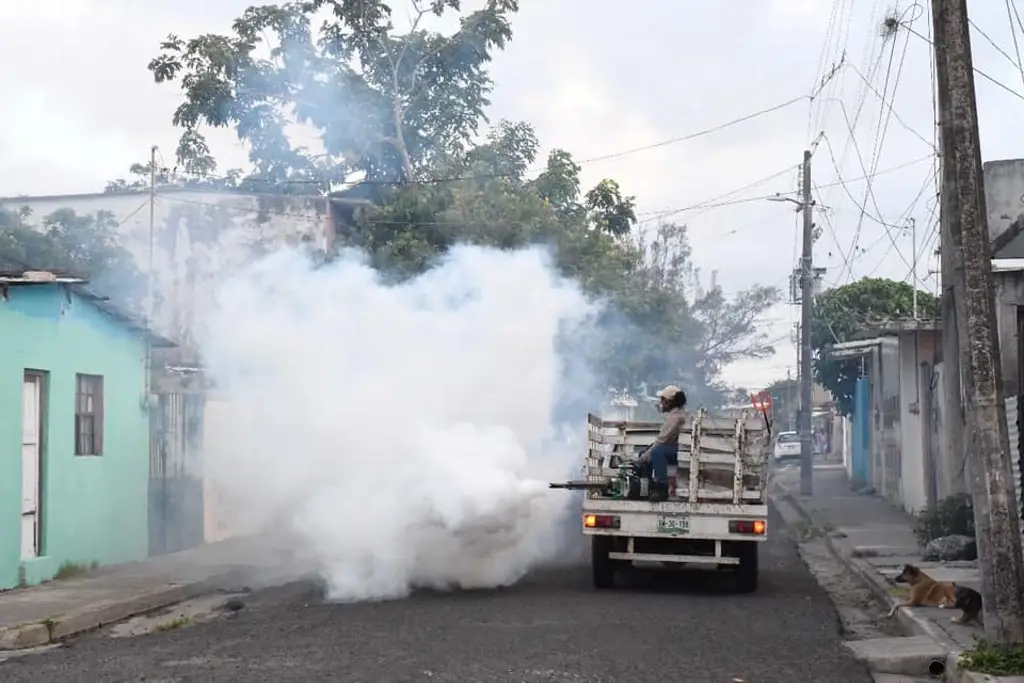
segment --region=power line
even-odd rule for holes
[[[731,199],[726,198],[765,183],[792,171],[796,166],[790,166],[763,178],[735,189],[686,206],[641,213],[637,215],[644,218],[644,222],[692,211],[701,211],[775,199],[779,196],[778,193]],[[162,199],[173,202],[231,210],[255,214],[310,219],[309,214],[298,213],[268,208],[250,207],[203,201],[185,198],[175,194],[162,194],[158,188],[157,196]],[[296,200],[325,199],[319,195],[281,195],[266,193],[258,193],[222,191],[220,197],[236,197],[240,198],[253,197],[275,200]],[[462,225],[458,222],[404,221],[381,221],[367,220],[366,224],[395,225]],[[874,175],[878,176],[913,166],[932,157],[929,155],[879,171]],[[858,177],[821,185],[817,187],[830,187],[867,179],[866,177]],[[133,213],[148,205],[148,201]]]
[[[973,67],[973,72],[1010,94],[1024,101],[1024,95],[1014,90],[1000,81],[991,76],[977,67]],[[908,24],[901,23],[901,26],[912,34],[934,47],[933,40],[923,35],[915,30]]]
[[[1012,56],[999,45],[995,41],[992,37],[977,25],[972,19],[968,18],[969,25],[998,52],[1010,62],[1015,67],[1021,69],[1019,54],[1019,49],[1017,59]],[[1007,9],[1010,10],[1009,3],[1007,1]],[[1011,31],[1013,31],[1013,27],[1011,22]],[[1016,38],[1014,35],[1014,41],[1016,44]]]
[[[783,102],[696,132],[620,151],[572,161],[577,165],[592,163],[619,158],[692,140],[709,135],[781,110],[814,97],[814,93],[807,95],[802,95]],[[395,186],[400,185],[433,184],[514,177],[519,173],[498,173],[496,174],[465,174],[456,176],[418,179],[408,181],[372,180],[361,180],[352,183],[358,185],[376,185]],[[259,182],[284,185],[330,185],[330,180],[309,178],[281,180],[269,178],[245,177],[240,182]],[[547,172],[550,168],[546,165],[532,168],[523,172],[524,175]],[[214,181],[231,179],[228,177],[199,176],[205,180]]]
[[[897,252],[905,263],[910,267],[910,263],[895,244],[895,240],[887,230],[891,227],[898,227],[888,223],[879,216],[877,217],[870,214],[865,206],[856,199],[842,181],[841,173],[837,164],[832,146],[827,136],[822,136],[834,165],[843,188],[849,198],[860,211],[862,216],[870,219],[881,226],[886,229],[886,233],[893,242]]]
[[[1014,15],[1020,24],[1020,18],[1016,11],[1015,4],[1010,0],[1005,1],[1011,34],[1017,59],[1016,60],[1017,67],[1022,77],[1022,82],[1024,82],[1024,64],[1022,64],[1020,46],[1018,41],[1016,28],[1014,25]]]

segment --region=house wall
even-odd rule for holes
[[[1017,320],[1017,308],[1024,305],[1024,271],[1007,271],[993,273],[996,298],[997,327],[1000,347],[1001,372],[1006,396],[1019,396],[1022,388],[1019,381],[1019,372]]]
[[[899,505],[901,496],[901,419],[903,411],[901,406],[900,357],[898,340],[891,337],[881,337],[879,341],[877,356],[879,401],[873,406],[875,413],[875,426],[872,440],[873,448],[873,467],[874,485],[877,491],[890,502]]]
[[[931,369],[937,350],[937,334],[930,331],[919,331],[899,335],[900,403],[901,407],[900,424],[901,455],[900,460],[900,494],[898,502],[908,512],[915,513],[927,506],[931,487],[930,479],[934,464],[929,451],[927,431],[933,429],[929,406],[931,402],[924,393],[929,390]]]
[[[870,376],[858,378],[855,390],[854,403],[854,411],[851,417],[851,454],[848,473],[852,482],[858,487],[865,486],[872,481],[871,468],[871,454],[872,416],[871,399],[872,393]]]
[[[113,563],[143,559],[147,554],[147,498],[149,418],[141,403],[145,382],[145,342],[85,299],[71,294],[70,303],[58,284],[9,288],[9,300],[0,304],[0,402],[6,409],[0,412],[0,589],[17,585],[20,564],[22,384],[25,368],[49,372],[44,392],[45,413],[41,479],[43,540],[41,557],[23,563],[26,583],[35,583],[53,577],[62,563]],[[74,420],[76,372],[104,376],[104,453],[99,456],[74,456]]]
[[[1006,231],[1017,217],[1024,213],[1024,158],[984,162],[983,169],[988,231],[990,240]],[[1014,244],[1023,244],[1019,238]]]

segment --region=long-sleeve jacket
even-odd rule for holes
[[[685,424],[686,413],[683,408],[674,408],[665,414],[665,420],[657,436],[653,445],[677,445],[680,432]]]

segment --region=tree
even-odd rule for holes
[[[338,235],[337,245],[365,250],[375,267],[390,278],[403,279],[425,271],[456,242],[511,248],[532,244],[550,245],[561,273],[577,280],[588,293],[609,302],[602,320],[608,341],[599,348],[579,350],[600,359],[613,386],[635,389],[640,383],[688,382],[703,397],[720,401],[725,389],[718,380],[721,368],[733,360],[770,353],[754,322],[761,311],[778,297],[775,289],[756,288],[730,301],[720,290],[690,292],[684,279],[692,274],[684,228],[665,226],[666,248],[675,249],[671,265],[657,246],[635,239],[636,203],[610,178],[585,191],[580,187],[579,166],[565,150],[553,150],[536,178],[531,171],[540,145],[533,128],[525,122],[498,122],[477,142],[488,121],[484,113],[492,85],[486,65],[511,37],[511,18],[518,8],[517,0],[487,0],[481,10],[461,14],[459,28],[448,36],[422,28],[425,18],[461,11],[458,0],[412,0],[411,28],[398,32],[391,20],[391,9],[381,0],[312,0],[248,8],[227,35],[169,36],[149,66],[157,82],[179,82],[185,95],[173,121],[182,131],[176,157],[184,182],[215,181],[216,164],[203,137],[204,127],[232,127],[249,149],[251,170],[236,174],[232,189],[259,188],[260,194],[324,195],[355,179],[358,192],[373,203]],[[293,145],[285,129],[297,122],[317,132],[323,153]],[[313,29],[314,16],[328,16],[318,31]]]
[[[0,256],[30,268],[77,276],[88,279],[90,288],[134,314],[141,312],[146,290],[145,278],[138,268],[133,257],[122,244],[115,215],[106,211],[81,215],[70,209],[61,209],[43,217],[40,226],[32,226],[29,221],[31,214],[27,207],[14,211],[0,208]]]
[[[501,50],[511,37],[511,15],[518,10],[518,0],[488,0],[482,9],[462,16],[459,29],[450,36],[421,29],[424,18],[459,10],[460,0],[414,0],[411,28],[403,34],[395,33],[391,8],[382,0],[311,0],[248,8],[234,24],[232,35],[202,35],[187,41],[171,34],[161,45],[162,53],[148,64],[157,82],[179,81],[185,92],[185,101],[174,114],[174,124],[184,129],[176,154],[186,173],[204,176],[217,169],[201,131],[201,126],[234,127],[240,140],[248,144],[255,177],[268,181],[303,180],[331,185],[360,170],[373,182],[406,182],[430,176],[448,155],[464,153],[485,117],[492,82],[486,68],[493,50]],[[319,131],[325,153],[291,146],[285,128],[296,121]],[[317,33],[311,27],[316,12],[329,14]],[[269,57],[259,56],[260,48],[269,48]]]
[[[793,378],[787,378],[774,381],[764,389],[770,393],[772,400],[772,409],[777,431],[789,428],[795,427],[799,401],[799,388],[797,380]]]
[[[847,415],[852,413],[855,384],[860,375],[860,361],[831,359],[827,352],[832,345],[853,340],[869,323],[910,318],[913,313],[913,287],[909,284],[882,278],[865,278],[858,281],[826,291],[817,297],[814,303],[811,325],[811,341],[814,354],[813,369],[815,379],[834,396],[840,411]],[[935,319],[938,311],[938,300],[928,292],[918,291],[918,312],[921,319]]]
[[[615,374],[616,386],[634,388],[641,384],[652,386],[681,381],[689,388],[693,402],[716,406],[729,402],[733,392],[718,379],[724,367],[740,359],[766,357],[775,352],[757,322],[765,310],[779,301],[781,294],[777,288],[756,286],[729,299],[719,285],[704,290],[691,263],[691,251],[685,226],[663,222],[647,234],[641,233],[635,240],[637,265],[624,280],[624,289],[614,300],[613,319],[605,322],[612,330],[619,326],[625,331],[611,355],[619,360]]]

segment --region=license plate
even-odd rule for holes
[[[665,533],[688,533],[690,530],[690,518],[687,516],[674,516],[672,517],[660,517],[658,520],[658,531]]]

